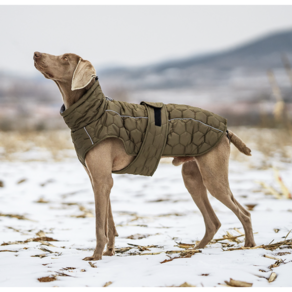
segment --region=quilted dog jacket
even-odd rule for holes
[[[69,108],[65,110],[64,104],[60,112],[63,117],[65,122],[71,130],[71,134],[75,149],[79,160],[85,167],[85,158],[88,151],[106,138],[114,137],[122,140],[127,154],[136,157],[128,166],[121,170],[112,172],[122,174],[126,173],[152,176],[157,168],[161,156],[171,157],[176,156],[199,156],[209,151],[216,146],[225,134],[227,126],[227,120],[211,112],[199,108],[186,105],[155,103],[157,102],[141,102],[141,104],[134,104],[112,100],[104,96],[98,81],[97,80],[87,93]]]

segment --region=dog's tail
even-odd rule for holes
[[[230,141],[236,146],[238,150],[248,156],[251,156],[251,149],[247,147],[247,145],[236,135],[232,132],[233,131],[228,130],[229,138],[230,136]]]

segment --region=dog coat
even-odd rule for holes
[[[112,137],[122,139],[127,154],[135,157],[133,161],[126,167],[118,171],[113,171],[113,173],[124,174],[126,173],[139,175],[152,176],[157,168],[159,161],[161,157],[198,156],[208,152],[216,146],[225,134],[227,127],[227,120],[211,112],[199,108],[186,105],[172,104],[165,104],[158,102],[141,102],[141,104],[136,104],[112,100],[106,97],[102,91],[97,79],[93,86],[75,103],[67,109],[62,105],[60,112],[65,122],[71,130],[72,140],[79,160],[85,166],[85,157],[89,150],[90,150],[103,140]]]

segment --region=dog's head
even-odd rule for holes
[[[88,61],[83,59],[79,56],[75,54],[69,53],[64,54],[59,56],[50,55],[45,53],[35,52],[33,58],[36,69],[40,71],[46,78],[54,80],[58,84],[70,84],[70,89],[73,91],[85,88],[92,80],[96,75],[95,69],[92,64]]]

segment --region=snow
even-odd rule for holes
[[[231,278],[252,283],[254,287],[292,286],[291,270],[292,266],[292,250],[285,247],[273,251],[262,249],[226,251],[220,242],[209,244],[198,253],[189,258],[179,258],[161,264],[166,259],[178,257],[179,253],[167,255],[165,251],[184,250],[176,246],[179,242],[193,244],[204,236],[205,228],[203,218],[184,186],[181,176],[181,169],[168,163],[161,163],[153,177],[148,177],[125,175],[114,175],[114,187],[111,194],[112,209],[119,237],[116,237],[116,248],[133,247],[128,251],[111,257],[103,256],[102,261],[93,261],[94,267],[81,259],[92,255],[95,245],[94,199],[89,179],[81,164],[74,157],[58,162],[52,160],[49,155],[36,149],[23,155],[19,162],[7,161],[0,161],[0,180],[4,185],[0,190],[0,213],[24,215],[28,220],[0,216],[0,251],[5,249],[13,252],[0,252],[0,286],[37,287],[102,286],[111,281],[110,287],[178,286],[185,282],[195,286],[220,286]],[[262,181],[277,188],[271,168],[250,167],[250,162],[230,161],[230,186],[237,200],[242,204],[257,204],[251,212],[256,244],[259,245],[282,241],[292,227],[292,200],[284,199],[279,200],[271,195],[267,195],[257,181]],[[234,228],[244,231],[236,215],[209,194],[210,201],[222,225],[214,238],[222,238],[227,231],[235,235],[240,235]],[[51,246],[44,245],[40,242],[30,242],[6,245],[1,244],[35,238],[40,230],[44,231],[47,237],[51,237],[59,241],[50,241]],[[278,161],[279,171],[288,188],[292,189],[292,166],[287,163]],[[284,259],[284,263],[273,269],[268,268],[276,261],[262,255]],[[56,275],[56,280],[51,282],[39,282],[38,278]],[[276,280],[270,284],[267,280],[273,270],[277,275]],[[157,245],[142,252],[135,246],[129,244],[144,246]],[[240,243],[224,241],[236,247],[243,246],[243,237],[239,237]],[[130,239],[126,237],[138,234],[148,236],[141,239]],[[40,161],[30,161],[32,157],[38,157]],[[278,252],[288,252],[284,255],[277,255]],[[33,255],[45,255],[42,259]],[[45,202],[39,204],[40,197]],[[256,155],[250,159],[259,159]],[[278,234],[273,229],[279,229]],[[86,214],[81,218],[75,217]],[[146,253],[160,253],[152,255]]]

